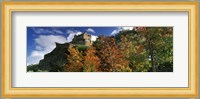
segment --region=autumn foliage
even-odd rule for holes
[[[122,54],[120,49],[118,47],[118,45],[117,45],[114,37],[103,37],[103,36],[99,38],[98,41],[100,44],[101,45],[97,46],[99,50],[99,52],[98,53],[101,60],[101,62],[100,71],[113,72],[132,71],[131,70],[131,68],[130,70],[128,63],[129,65],[129,61],[125,59],[124,55]]]
[[[96,51],[94,47],[92,46],[91,46],[86,50],[83,63],[83,71],[86,72],[95,72],[99,71],[100,67],[99,68],[100,64],[100,60],[98,56],[96,55]]]
[[[70,47],[68,50],[70,54],[67,56],[67,60],[69,62],[66,64],[65,71],[70,72],[77,72],[82,71],[83,67],[83,62],[82,62],[84,58],[83,57],[82,53],[76,48]]]
[[[70,72],[172,72],[173,70],[173,28],[171,27],[137,27],[132,30],[124,30],[120,31],[117,35],[105,37],[106,36],[99,36],[99,38],[90,46],[85,50],[81,50],[76,47],[76,46],[68,49],[69,54],[67,56],[67,63],[65,67],[65,71]]]

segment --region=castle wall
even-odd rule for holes
[[[89,34],[85,33],[74,37],[73,41],[71,42],[74,44],[79,44],[88,46],[92,45],[91,36]]]

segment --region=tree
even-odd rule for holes
[[[133,71],[138,72],[155,71],[153,72],[160,71],[173,71],[173,65],[172,67],[173,61],[173,34],[172,27],[136,27],[136,28],[132,30],[120,31],[120,33],[115,37],[117,40],[118,45],[119,45],[122,52],[126,59],[129,60],[129,66],[132,70]]]
[[[82,52],[81,52],[75,47],[71,47],[68,49],[69,55],[67,55],[67,62],[66,66],[65,71],[70,72],[79,72],[83,71],[83,57]]]
[[[156,48],[154,49],[158,52],[155,54],[156,60],[156,70],[159,72],[166,72],[173,71],[173,28],[171,27],[164,27],[166,28],[161,28],[158,30],[156,30],[160,33],[159,38],[160,36],[159,42],[155,44]]]
[[[141,38],[139,34],[133,29],[133,30],[126,31],[122,31],[117,35],[118,41],[118,45],[119,45],[122,52],[125,57],[129,62],[129,67],[133,70],[131,71],[138,72],[145,72],[149,70],[149,62],[147,53],[144,49],[144,46],[140,43],[144,41],[144,38]]]
[[[134,36],[133,35],[129,35],[125,34],[127,35],[121,35],[120,41],[121,40],[119,44],[120,49],[122,50],[122,54],[128,59],[132,56],[132,54],[136,52],[136,45],[135,45],[133,40],[134,38]]]
[[[160,71],[165,71],[163,67],[167,67],[171,69],[166,69],[169,70],[173,70],[172,66],[173,62],[173,34],[172,27],[140,27],[136,28],[138,33],[139,33],[141,38],[144,38],[144,41],[140,43],[143,45],[144,45],[144,49],[148,52],[148,54],[152,69],[153,72]]]
[[[99,50],[99,54],[98,52],[99,57],[101,60],[101,64],[100,69],[101,71],[110,72],[124,72],[131,71],[131,70],[128,65],[129,63],[129,61],[125,59],[124,55],[122,54],[120,48],[119,50],[117,43],[116,45],[116,41],[114,37],[105,37],[101,36],[97,41],[96,46],[97,44],[97,49]]]
[[[100,64],[100,60],[96,54],[96,50],[93,46],[89,46],[91,47],[88,47],[85,53],[83,64],[84,65],[83,70],[83,71],[88,72],[97,72],[99,69]]]

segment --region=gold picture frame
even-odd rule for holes
[[[3,86],[2,89],[2,96],[5,97],[197,97],[198,95],[198,2],[2,2],[2,7],[3,11],[2,13],[3,17],[2,30],[2,83]],[[15,11],[185,11],[189,12],[189,88],[12,88],[12,81],[11,76],[12,70],[11,62],[12,57],[11,48],[12,50],[11,37],[12,33],[11,26],[11,13]]]

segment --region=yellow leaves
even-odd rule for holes
[[[99,45],[99,51],[100,49],[99,58],[100,58],[102,63],[100,69],[102,70],[100,71],[113,72],[122,72],[124,68],[127,68],[128,68],[128,66],[129,62],[125,59],[125,57],[121,52],[121,51],[116,43],[116,42],[114,37],[102,37],[101,40],[103,43]],[[123,69],[122,67],[124,66],[124,67]]]
[[[78,52],[80,51],[76,48],[71,47],[71,48],[68,49],[69,54],[70,53],[67,57],[67,62],[66,66],[65,71],[70,72],[80,72],[83,66],[82,60],[83,62],[83,57],[81,52]]]
[[[94,47],[92,46],[90,47],[89,47],[85,53],[83,64],[84,64],[83,69],[84,67],[84,71],[89,72],[99,71],[100,61],[100,59],[95,55],[96,53],[96,51]]]
[[[143,51],[144,47],[143,45],[139,45],[138,49],[137,50],[137,54],[139,54]]]

